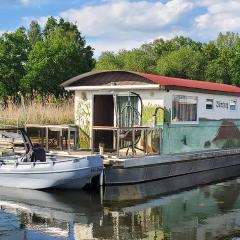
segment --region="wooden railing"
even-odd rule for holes
[[[113,140],[112,144],[114,148],[106,153],[106,154],[115,156],[119,158],[134,157],[138,157],[148,155],[153,155],[160,154],[161,139],[161,135],[162,129],[158,127],[147,127],[143,126],[125,127],[98,126],[92,126],[92,146],[93,153],[99,150],[93,147],[97,145],[97,144],[101,145],[102,144],[105,149],[104,143],[98,143],[94,142],[95,138],[94,137],[97,131],[113,131]]]

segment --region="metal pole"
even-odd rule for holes
[[[48,127],[45,128],[46,132],[46,151],[48,151],[49,150],[48,145]]]
[[[119,147],[120,143],[120,137],[119,139],[120,135],[120,130],[118,127],[117,132],[117,157],[119,157],[119,148],[120,146]]]
[[[91,139],[91,147],[90,145],[91,149],[91,154],[94,154],[94,141],[95,135],[94,137],[95,131],[94,127],[93,129],[92,127],[92,132],[91,136],[92,134]]]
[[[70,128],[68,126],[68,152],[70,155]]]
[[[59,137],[60,143],[59,142],[60,146],[61,152],[63,149],[63,141],[62,143],[63,139],[63,130],[61,127],[60,132],[60,139]]]
[[[132,155],[136,155],[135,152],[135,128],[132,128]]]

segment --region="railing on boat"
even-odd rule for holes
[[[160,154],[161,138],[162,129],[158,127],[147,127],[143,126],[125,127],[100,126],[99,126],[92,126],[92,153],[98,152],[100,147],[105,148],[107,153],[118,158],[134,157],[138,157],[148,155],[153,155]],[[101,131],[113,131],[113,138],[112,145],[111,149],[106,149],[106,146],[104,142],[96,142],[95,139],[96,134]]]

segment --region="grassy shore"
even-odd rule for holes
[[[45,103],[43,104],[36,101],[29,103],[25,103],[25,108],[20,104],[16,105],[11,102],[8,103],[7,107],[0,106],[0,124],[4,124],[2,119],[8,118],[6,124],[11,125],[15,125],[16,121],[13,119],[18,119],[19,126],[24,126],[25,120],[29,124],[70,124],[74,123],[74,104],[72,99],[68,100],[62,100],[57,103]]]

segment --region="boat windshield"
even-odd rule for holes
[[[17,129],[0,129],[0,156],[5,156],[20,155],[25,154],[27,149],[26,148],[27,146],[26,141],[24,138],[24,136],[21,130]]]

